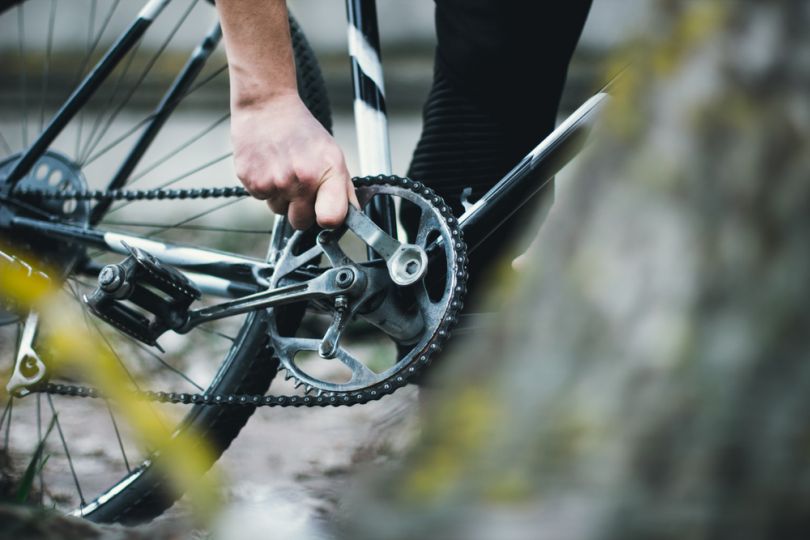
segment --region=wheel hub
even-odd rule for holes
[[[21,154],[14,154],[0,163],[0,193],[8,200],[0,200],[0,249],[7,249],[17,254],[32,258],[36,264],[48,269],[52,278],[64,279],[85,254],[82,246],[28,232],[10,231],[14,217],[46,218],[76,225],[88,225],[91,206],[88,201],[26,198],[20,198],[11,190],[7,190],[7,178]],[[62,154],[49,150],[36,162],[29,173],[14,187],[28,190],[49,191],[85,190],[87,186],[85,178],[77,164]],[[3,312],[0,308],[0,325],[16,321],[16,316]]]
[[[44,218],[47,214],[53,220],[77,225],[87,225],[90,213],[89,201],[64,200],[41,198],[21,199],[12,191],[4,195],[11,201],[0,201],[0,228],[7,229],[15,217],[20,216],[35,218]],[[24,188],[28,190],[51,191],[86,190],[87,183],[78,165],[61,153],[49,150],[36,162],[29,173],[19,181],[15,188]],[[11,234],[4,234],[5,242],[9,242],[12,250],[32,255],[39,263],[65,277],[85,252],[81,246],[31,233],[22,234],[15,232]],[[18,153],[10,157],[0,164],[0,194],[5,191],[7,177],[20,156]]]

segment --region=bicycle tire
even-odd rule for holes
[[[160,458],[152,455],[100,495],[94,497],[81,510],[82,517],[95,522],[105,523],[114,522],[131,525],[151,520],[161,514],[175,503],[180,495],[167,485],[167,480],[161,468]],[[267,346],[267,312],[255,312],[247,316],[227,355],[219,367],[206,391],[219,394],[236,393],[260,394],[266,392],[277,371],[277,366]],[[208,465],[212,465],[231,444],[254,411],[254,407],[213,407],[198,405],[192,407],[177,427],[177,431],[191,429],[205,441],[213,459]],[[332,127],[331,112],[324,82],[317,60],[302,30],[294,18],[290,17],[290,26],[299,92],[303,101],[316,119],[330,132]],[[274,234],[274,243],[282,242],[291,228],[285,223]],[[1,13],[28,0],[8,0],[0,3]],[[294,326],[299,323],[302,311],[289,311],[287,324]]]

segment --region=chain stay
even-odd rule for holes
[[[408,384],[430,363],[432,355],[438,353],[457,321],[457,316],[464,304],[455,298],[447,315],[442,321],[431,340],[422,352],[414,361],[395,376],[364,390],[345,392],[326,392],[320,395],[277,395],[186,393],[154,391],[133,391],[139,399],[154,402],[189,405],[273,407],[307,407],[352,406],[377,400]],[[242,197],[249,195],[245,189],[240,187],[225,188],[128,190],[116,190],[106,191],[94,190],[57,192],[49,190],[18,188],[13,195],[34,198],[38,197],[65,200],[149,200]],[[455,243],[458,283],[453,297],[461,297],[466,291],[467,265],[466,248],[458,222],[451,210],[435,192],[420,182],[394,176],[379,175],[375,177],[354,178],[357,187],[386,183],[410,190],[424,198],[439,211],[450,229]],[[50,383],[39,383],[28,388],[32,393],[42,393],[85,398],[99,398],[104,396],[100,390],[87,386]]]

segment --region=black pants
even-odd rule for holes
[[[553,130],[568,65],[590,8],[591,0],[436,0],[437,45],[433,85],[423,113],[423,130],[408,173],[411,178],[422,181],[439,193],[459,216],[463,210],[460,197],[465,188],[471,188],[471,203],[486,192],[527,153]],[[471,291],[476,292],[479,281],[493,262],[511,254],[506,251],[520,235],[517,229],[539,206],[540,200],[529,203],[470,256]],[[539,192],[538,197],[552,195],[553,188]],[[413,222],[414,216],[403,215],[405,222]]]

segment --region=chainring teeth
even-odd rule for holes
[[[330,390],[319,388],[314,378],[296,366],[294,358],[288,358],[279,353],[281,347],[274,347],[274,357],[279,363],[279,371],[285,371],[285,379],[296,378],[296,386],[306,385],[307,397],[314,400],[313,405],[340,405],[360,403],[378,399],[407,384],[425,367],[430,365],[433,355],[440,351],[457,322],[457,314],[463,307],[462,297],[466,292],[467,267],[466,246],[463,241],[463,235],[451,210],[435,192],[420,182],[400,177],[380,175],[371,177],[355,178],[354,183],[357,188],[384,186],[407,189],[417,195],[425,204],[424,208],[429,208],[440,217],[444,231],[448,236],[448,243],[452,245],[451,253],[444,256],[449,265],[447,276],[448,288],[444,309],[429,339],[420,347],[410,351],[404,358],[411,357],[384,379],[369,386],[352,390]],[[309,396],[310,391],[318,392],[316,396]],[[271,323],[271,333],[276,331]],[[284,250],[292,249],[288,244]],[[271,334],[271,342],[275,339]]]

